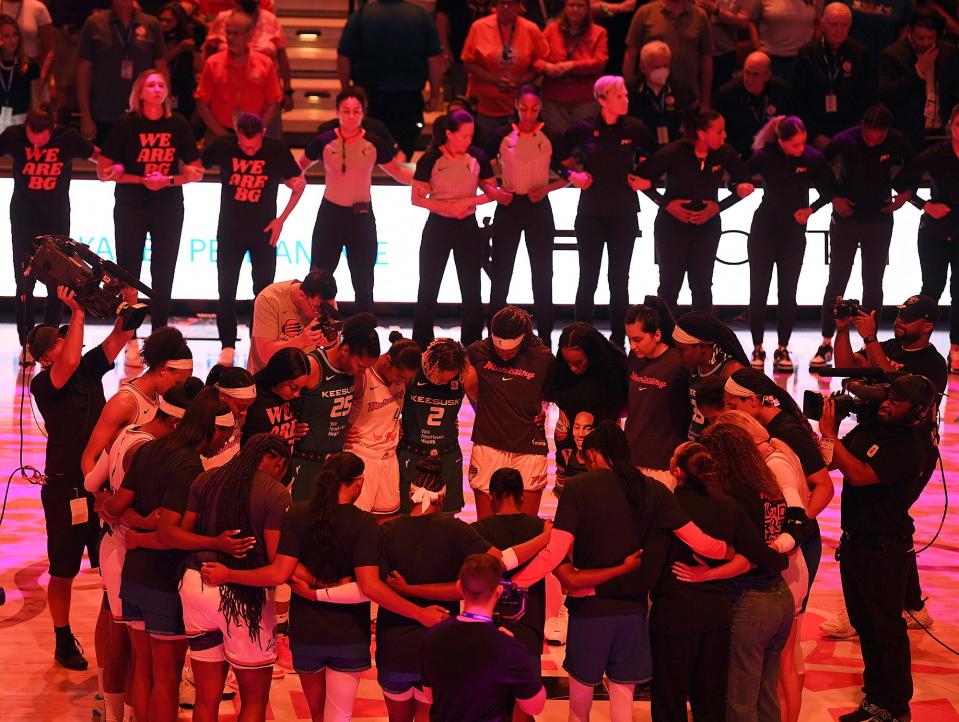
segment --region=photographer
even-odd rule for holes
[[[833,443],[832,467],[843,472],[841,519],[842,536],[838,553],[842,586],[851,623],[860,636],[864,668],[864,698],[857,710],[839,718],[844,722],[870,719],[907,720],[913,691],[910,648],[903,613],[909,570],[915,559],[912,537],[915,528],[908,510],[918,496],[926,460],[926,443],[921,438],[935,412],[936,392],[929,380],[912,374],[893,380],[885,400],[880,404],[875,419],[860,423],[840,441],[835,399],[826,397],[819,425],[824,441]]]
[[[932,381],[939,393],[944,393],[947,385],[947,372],[946,361],[930,341],[939,313],[937,302],[929,296],[913,295],[900,305],[894,328],[895,338],[879,343],[877,339],[877,320],[875,310],[867,314],[857,305],[848,316],[842,313],[844,300],[838,296],[834,312],[837,332],[835,346],[835,368],[879,368],[886,371],[901,372],[923,376]],[[865,346],[859,352],[853,353],[850,338],[850,326],[855,326]]]
[[[432,704],[430,719],[436,722],[465,722],[469,720],[511,719],[510,710],[514,702],[527,715],[541,714],[547,698],[539,675],[530,664],[528,652],[518,640],[496,628],[493,622],[493,611],[503,591],[500,581],[502,570],[499,560],[489,554],[474,554],[467,557],[460,570],[456,586],[464,600],[463,611],[459,616],[442,623],[426,634],[421,655],[424,692]],[[463,650],[469,650],[468,660],[463,657]]]
[[[81,671],[88,667],[70,628],[69,617],[73,579],[78,573],[85,548],[92,568],[98,568],[99,521],[94,511],[94,497],[84,490],[81,456],[106,402],[101,378],[112,369],[115,359],[133,335],[133,331],[124,331],[119,320],[113,330],[101,344],[82,355],[85,314],[72,290],[60,285],[55,293],[73,314],[64,335],[56,326],[42,324],[33,328],[26,338],[28,350],[43,368],[32,380],[30,390],[46,426],[47,439],[45,472],[46,482],[40,491],[46,524],[50,579],[47,598],[56,636],[55,659],[65,668]],[[123,288],[124,301],[136,304],[136,290]]]
[[[251,332],[251,347],[247,367],[254,374],[261,370],[278,350],[288,347],[294,347],[308,353],[319,347],[328,345],[322,332],[311,323],[318,317],[324,302],[335,304],[337,288],[335,280],[329,270],[313,269],[302,281],[294,280],[272,283],[262,290],[255,299],[253,321]]]

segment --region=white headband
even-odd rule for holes
[[[187,359],[172,359],[167,361],[162,365],[171,369],[178,370],[187,370],[192,371],[193,367],[193,358]]]
[[[215,422],[216,426],[226,428],[230,427],[234,427],[236,423],[232,412],[228,412],[221,415],[216,416]]]
[[[691,335],[685,331],[678,325],[673,328],[672,337],[676,342],[686,344],[700,344],[707,343]]]
[[[502,338],[495,335],[491,335],[493,344],[496,348],[504,351],[508,351],[517,348],[523,342],[525,335],[509,339]]]
[[[215,386],[221,394],[235,399],[246,400],[255,399],[257,394],[255,385],[251,385],[242,387],[230,388],[223,387],[218,384]]]
[[[427,512],[430,506],[434,503],[439,500],[443,492],[437,492],[431,491],[419,486],[411,485],[411,501],[414,506],[419,504],[423,513]]]
[[[739,384],[730,376],[726,381],[724,387],[724,391],[735,397],[742,398],[747,398],[751,396],[759,396],[757,393]]]
[[[167,415],[174,418],[181,419],[184,417],[185,409],[173,405],[165,400],[161,397],[159,402],[158,409]]]

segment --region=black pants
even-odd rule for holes
[[[461,342],[466,346],[481,338],[483,327],[483,314],[481,294],[482,239],[480,230],[474,217],[459,219],[447,218],[430,212],[424,227],[419,255],[419,284],[412,333],[413,339],[424,348],[434,339],[433,324],[438,294],[449,256],[452,251],[460,288],[462,301]]]
[[[857,248],[862,249],[861,262],[863,293],[861,301],[863,308],[881,311],[883,300],[882,282],[887,262],[893,227],[892,216],[872,221],[844,220],[837,223],[834,219],[830,226],[830,256],[828,281],[824,295],[821,319],[821,329],[824,337],[831,337],[835,332],[833,308],[837,296],[844,295],[851,273]]]
[[[16,295],[14,300],[17,329],[21,346],[25,343],[26,337],[34,325],[33,296],[36,280],[32,277],[25,277],[22,272],[25,260],[31,256],[34,250],[33,241],[36,236],[46,234],[69,235],[69,223],[65,226],[55,222],[51,225],[39,224],[35,213],[25,209],[20,211],[11,205],[10,215],[11,225],[13,270],[15,278]],[[44,312],[44,323],[59,325],[61,320],[64,307],[57,297],[56,289],[48,288]]]
[[[533,204],[526,195],[516,195],[508,206],[498,205],[495,212],[492,237],[492,259],[490,304],[489,313],[490,317],[506,305],[516,257],[521,237],[525,236],[530,265],[535,314],[539,335],[548,346],[553,328],[552,294],[553,248],[555,229],[551,205],[548,198]]]
[[[959,268],[959,234],[955,226],[930,220],[924,215],[920,224],[918,235],[918,249],[922,279],[921,293],[939,301],[946,285],[947,275],[951,269],[949,284],[951,297],[950,324],[950,343],[959,345],[959,277],[956,272]]]
[[[424,104],[422,90],[400,91],[393,92],[367,88],[369,95],[368,113],[370,117],[377,119],[384,123],[396,141],[400,149],[409,159],[415,150],[416,142],[422,130]]]
[[[630,265],[638,229],[638,220],[635,212],[624,216],[604,217],[578,213],[575,224],[580,272],[575,301],[575,320],[591,323],[594,317],[594,297],[598,284],[604,246],[608,254],[608,279],[610,295],[610,311],[611,340],[618,345],[625,344],[625,314],[628,308],[628,286]]]
[[[352,207],[344,207],[323,199],[319,208],[312,238],[311,266],[335,272],[344,248],[355,295],[354,308],[356,312],[372,312],[373,304],[374,269],[378,247],[376,224],[373,212],[357,213]]]
[[[152,329],[167,325],[176,265],[184,216],[184,207],[181,199],[175,202],[156,205],[146,205],[126,204],[117,200],[114,211],[117,264],[139,279],[144,255],[145,241],[148,233],[151,238],[150,272],[153,295],[150,301]]]
[[[722,229],[719,216],[702,225],[693,225],[682,223],[668,214],[665,210],[659,210],[654,226],[656,256],[660,278],[658,294],[671,308],[675,309],[684,278],[688,274],[693,310],[712,311],[712,282],[714,266]]]
[[[217,324],[220,341],[224,348],[236,346],[237,334],[236,295],[241,268],[245,255],[249,253],[252,269],[253,292],[254,297],[274,281],[276,265],[276,249],[269,245],[269,234],[252,230],[232,229],[221,224],[217,233],[217,257],[218,291]]]
[[[777,272],[778,301],[777,320],[778,344],[788,346],[794,324],[797,310],[797,289],[806,246],[805,227],[796,223],[792,217],[784,218],[761,216],[757,213],[754,217],[747,245],[750,275],[750,293],[749,312],[750,328],[754,345],[760,345],[763,341],[768,295],[774,264]]]
[[[726,722],[726,692],[728,676],[730,641],[730,627],[715,631],[685,634],[658,632],[655,628],[651,630],[650,639],[653,664],[653,674],[651,690],[651,712],[653,722],[687,722],[686,701],[689,700],[694,722]]]
[[[915,557],[910,538],[886,541],[874,539],[852,540],[844,536],[839,551],[841,581],[849,619],[859,636],[864,666],[863,675],[864,680],[863,691],[868,702],[879,706],[896,716],[908,713],[913,690],[911,674],[911,651],[903,613],[908,569]]]

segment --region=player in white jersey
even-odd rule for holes
[[[155,415],[160,396],[176,385],[182,383],[191,376],[193,367],[192,354],[180,332],[173,327],[162,327],[153,332],[143,343],[142,355],[147,366],[147,371],[132,380],[123,382],[114,396],[108,401],[99,418],[81,459],[81,468],[88,476],[92,471],[101,484],[107,481],[108,470],[103,454],[108,450],[120,431],[127,426],[146,424]]]
[[[388,336],[392,344],[389,350],[378,358],[375,364],[357,376],[351,414],[344,449],[358,455],[365,462],[364,483],[360,495],[355,503],[359,508],[381,516],[394,516],[400,509],[399,480],[399,469],[396,453],[400,435],[400,419],[406,387],[421,368],[421,349],[415,342],[394,331]]]
[[[121,576],[126,549],[125,534],[129,528],[151,530],[156,528],[157,518],[143,518],[130,508],[119,518],[108,517],[101,511],[101,516],[107,525],[100,544],[100,571],[109,613],[106,640],[106,653],[103,658],[103,693],[106,711],[105,722],[120,722],[124,712],[124,692],[130,661],[130,641],[128,633],[123,625],[122,606],[120,596]],[[152,419],[144,423],[125,427],[119,434],[106,455],[109,474],[109,491],[102,494],[115,494],[120,489],[126,472],[135,453],[142,444],[164,436],[175,428],[189,403],[202,387],[202,383],[197,379],[190,380],[169,390],[165,396],[158,399]],[[102,484],[89,474],[85,482],[91,492],[99,492]],[[98,494],[96,509],[102,509],[102,495]]]

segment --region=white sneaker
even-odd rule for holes
[[[144,363],[141,355],[138,341],[135,338],[127,342],[124,360],[125,366],[129,367],[138,368],[143,367]]]
[[[221,351],[217,359],[216,364],[221,366],[232,367],[234,364],[235,349],[231,347],[224,347]]]
[[[850,622],[846,609],[844,607],[837,615],[830,619],[825,621],[820,624],[820,630],[829,637],[840,639],[845,639],[853,637],[858,634]]]
[[[928,607],[924,606],[921,610],[906,610],[903,615],[906,621],[908,629],[927,629],[933,627],[934,620],[928,611]]]
[[[196,688],[192,680],[192,674],[188,680],[186,673],[181,681],[179,688],[179,706],[187,709],[191,709],[195,706],[196,692]]]
[[[824,367],[832,361],[833,355],[832,345],[830,344],[822,343],[816,353],[809,363],[810,368],[820,368]]]
[[[561,646],[566,644],[569,620],[568,611],[565,605],[560,605],[557,617],[547,621],[547,631],[545,637],[548,644],[552,646]]]

